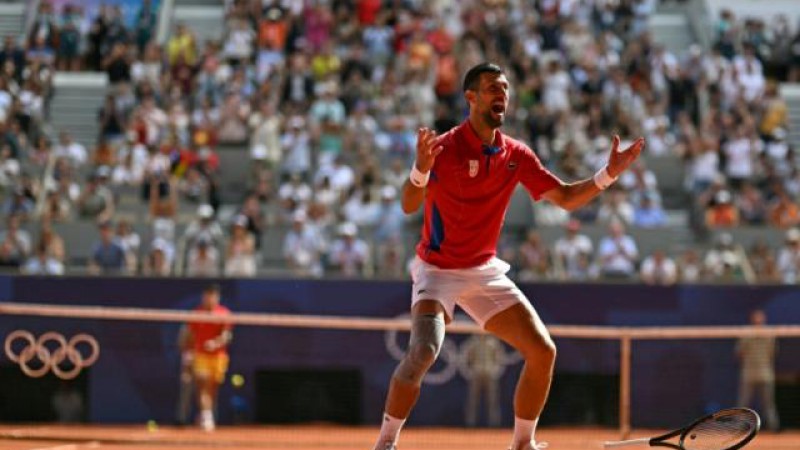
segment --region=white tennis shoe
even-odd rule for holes
[[[550,445],[546,442],[530,442],[522,446],[515,448],[509,448],[509,450],[544,450]]]

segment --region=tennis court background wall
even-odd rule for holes
[[[521,286],[547,324],[632,326],[737,325],[746,324],[749,312],[755,308],[764,308],[772,324],[800,324],[800,291],[795,287],[692,286],[652,287],[639,285],[543,284]],[[95,422],[140,422],[151,419],[167,422],[174,418],[178,387],[179,355],[176,342],[179,325],[170,323],[34,318],[22,316],[0,316],[0,337],[19,327],[39,334],[52,329],[69,336],[86,331],[96,336],[102,347],[101,358],[87,375],[89,421]],[[304,373],[340,371],[359,374],[360,423],[378,423],[387,382],[396,362],[388,353],[383,332],[272,328],[241,326],[235,330],[230,372],[245,375],[245,387],[235,392],[228,382],[221,391],[220,414],[223,423],[233,420],[237,402],[247,406],[243,419],[251,420],[255,415],[257,374],[272,371],[298,370]],[[634,342],[632,367],[632,425],[640,427],[667,427],[712,408],[734,405],[739,379],[732,340]],[[236,312],[261,312],[390,318],[408,312],[409,283],[369,281],[221,280],[223,303]],[[199,303],[201,290],[209,280],[175,279],[89,278],[83,277],[52,278],[0,276],[0,301],[152,308],[191,309]],[[558,339],[557,380],[587,380],[586,389],[561,389],[547,408],[551,421],[570,416],[569,407],[584,407],[592,401],[608,402],[608,410],[616,411],[614,391],[598,397],[596,390],[613,389],[619,366],[617,341]],[[426,386],[410,422],[419,425],[463,425],[467,382],[457,373],[447,383]],[[800,341],[781,341],[777,370],[781,378],[800,383]],[[503,405],[509,406],[520,364],[509,365],[501,381]],[[512,420],[508,411],[502,411],[505,425]],[[2,355],[0,367],[13,365]],[[450,336],[457,346],[465,336]],[[405,346],[403,333],[396,341]],[[436,370],[448,369],[439,362]]]

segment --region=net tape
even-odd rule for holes
[[[212,315],[208,313],[195,311],[115,307],[93,306],[71,306],[10,302],[0,304],[0,314],[54,317],[83,319],[177,322],[197,322],[220,323],[239,325],[350,330],[389,330],[408,331],[410,323],[408,318],[397,318],[389,319],[358,317],[256,313],[236,313],[226,316]],[[644,327],[549,325],[548,330],[553,336],[567,338],[602,339],[710,339],[752,337],[800,337],[800,325],[771,325],[759,327],[750,326]],[[470,334],[485,333],[478,325],[468,321],[454,321],[447,326],[448,332]]]

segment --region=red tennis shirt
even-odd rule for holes
[[[560,185],[560,180],[545,168],[531,149],[523,143],[496,131],[494,146],[483,145],[468,120],[437,138],[444,149],[436,158],[426,190],[424,205],[424,222],[421,238],[416,250],[419,257],[430,264],[446,269],[469,268],[483,264],[496,255],[496,247],[509,203],[516,186],[521,183],[535,200],[539,200],[544,193]]]
[[[229,330],[233,327],[229,324],[221,323],[197,322],[190,322],[189,327],[192,334],[194,347],[195,352],[205,354],[214,355],[227,353],[227,346],[223,346],[209,352],[204,346],[206,342],[218,338],[225,330]],[[211,311],[202,308],[198,308],[194,311],[201,312],[206,312],[215,315],[226,316],[230,314],[230,310],[223,305],[218,305]]]

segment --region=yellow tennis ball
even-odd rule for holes
[[[231,382],[233,386],[238,388],[243,386],[245,382],[245,378],[240,374],[233,374],[231,378]]]
[[[149,432],[153,432],[158,431],[158,425],[156,421],[154,420],[150,420],[148,421],[147,422],[147,429]]]

